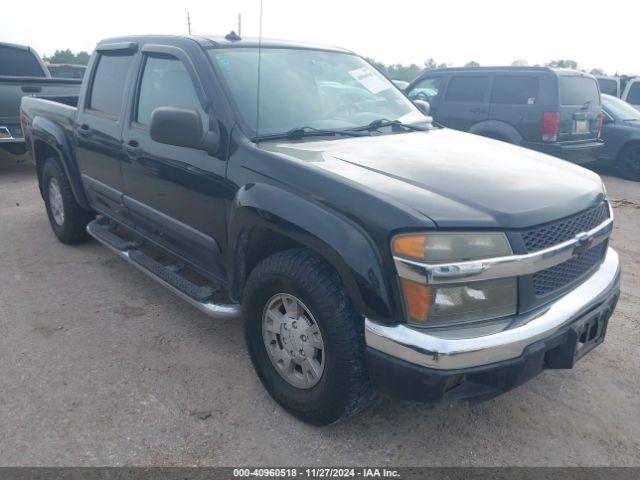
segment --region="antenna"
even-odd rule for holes
[[[258,51],[258,57],[257,80],[257,97],[256,120],[256,135],[259,135],[260,105],[260,94],[261,64],[261,54],[262,36],[263,14],[263,0],[260,0],[259,28]]]
[[[188,34],[191,35],[191,24],[190,15],[188,11],[187,14],[187,20]]]

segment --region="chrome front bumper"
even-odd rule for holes
[[[452,370],[487,365],[521,356],[526,347],[555,333],[593,308],[618,285],[620,274],[619,257],[613,249],[608,248],[605,258],[598,270],[580,285],[527,319],[516,319],[509,324],[517,326],[487,335],[461,338],[454,338],[452,329],[445,331],[432,331],[410,327],[405,324],[383,324],[370,319],[365,319],[365,339],[368,347],[413,364],[439,370]]]

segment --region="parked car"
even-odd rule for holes
[[[621,78],[616,76],[617,77],[604,76],[596,75],[595,78],[597,79],[601,93],[613,96],[619,98],[622,92],[621,85]]]
[[[578,163],[594,161],[603,144],[599,141],[601,115],[600,95],[596,79],[590,75],[570,70],[533,67],[480,67],[476,68],[452,68],[427,70],[406,88],[409,98],[427,101],[431,104],[431,114],[437,122],[448,127],[485,136],[536,150]]]
[[[399,89],[404,91],[409,84],[409,82],[401,80],[392,80],[392,81]]]
[[[604,122],[602,135],[605,145],[600,155],[600,162],[617,168],[624,177],[636,181],[640,181],[640,112],[627,103],[615,97],[608,95],[602,95],[602,99],[604,115]]]
[[[50,75],[37,53],[29,47],[5,43],[0,43],[0,153],[15,155],[23,155],[26,150],[19,119],[20,101],[23,96],[33,94],[61,96],[78,94],[80,86],[80,80],[56,79],[50,78]]]
[[[50,73],[53,78],[67,78],[82,79],[86,70],[86,65],[70,64],[49,64],[46,66]]]
[[[621,97],[623,100],[630,104],[635,108],[640,110],[640,78],[633,78],[627,82]]]
[[[289,43],[209,37],[148,36],[115,38],[100,43],[90,61],[76,107],[28,96],[22,100],[23,125],[51,227],[61,243],[73,244],[94,237],[118,255],[202,311],[215,317],[243,317],[248,353],[264,387],[285,410],[312,424],[327,424],[356,412],[370,401],[375,389],[408,399],[433,402],[445,398],[487,398],[515,387],[547,368],[568,368],[602,342],[619,293],[619,257],[608,245],[613,219],[601,179],[590,171],[549,156],[484,138],[436,126],[367,61],[349,51]],[[335,88],[319,88],[319,83],[362,89],[375,98],[355,102]]]

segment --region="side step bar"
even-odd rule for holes
[[[241,307],[237,304],[217,304],[213,302],[212,297],[220,289],[212,286],[200,286],[196,285],[172,270],[166,267],[136,248],[136,243],[125,240],[112,232],[109,227],[100,223],[99,218],[89,223],[86,229],[88,234],[126,261],[131,264],[168,289],[204,313],[213,317],[223,319],[240,317]]]

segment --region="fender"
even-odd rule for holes
[[[487,120],[473,125],[469,131],[471,133],[487,137],[503,139],[508,142],[516,145],[520,145],[524,139],[515,127],[505,122],[494,120]]]
[[[89,211],[90,207],[83,187],[81,181],[80,173],[76,162],[74,153],[67,135],[62,127],[42,116],[36,116],[31,123],[32,145],[35,160],[36,141],[41,141],[51,148],[55,151],[64,169],[71,186],[72,192],[78,204]]]
[[[321,256],[335,268],[357,311],[362,315],[380,319],[393,319],[393,296],[386,279],[394,276],[384,276],[383,261],[373,241],[359,225],[319,204],[272,185],[266,184],[251,184],[243,187],[237,193],[229,214],[229,245],[234,245],[235,249],[229,256],[231,276],[230,283],[232,295],[236,298],[241,298],[246,279],[245,268],[246,248],[252,228],[259,226],[271,230],[311,249]]]

